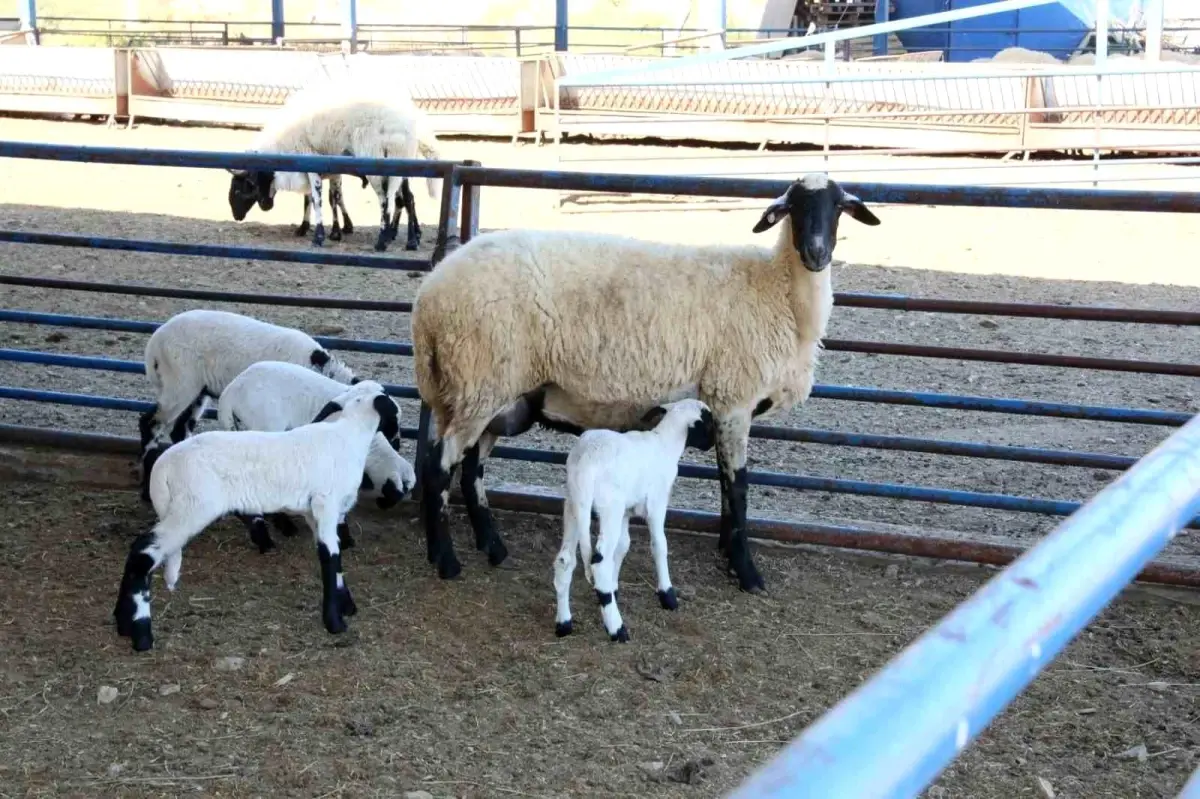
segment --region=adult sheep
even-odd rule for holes
[[[482,463],[498,437],[522,433],[535,423],[576,434],[587,428],[646,429],[645,414],[657,405],[691,396],[706,402],[714,415],[722,498],[720,545],[743,591],[764,588],[746,541],[747,441],[752,417],[786,410],[808,398],[832,303],[830,265],[842,212],[869,226],[880,222],[864,203],[823,174],[810,174],[795,182],[765,210],[753,231],[762,232],[787,218],[774,248],[738,245],[689,246],[570,231],[505,231],[480,235],[445,258],[421,284],[411,319],[419,395],[430,406],[437,426],[421,468],[422,504],[429,558],[443,578],[455,577],[461,569],[449,537],[446,504],[452,472],[462,462],[462,488],[477,544],[495,566],[508,551],[494,528],[482,489]]]
[[[428,120],[404,93],[375,91],[376,87],[362,87],[351,81],[333,81],[299,92],[258,135],[250,151],[369,158],[413,159],[419,157],[437,160],[439,154]],[[315,216],[314,245],[319,246],[325,241],[321,197],[322,175],[315,173],[287,173],[268,170],[233,170],[228,200],[235,219],[240,221],[256,202],[264,210],[272,209],[276,190],[307,190]],[[401,202],[409,214],[407,249],[414,250],[419,246],[420,230],[415,211],[415,201],[404,178],[370,176],[363,179],[375,189],[381,208],[380,232],[374,248],[381,252],[397,234]],[[426,179],[430,197],[436,196],[434,178]],[[394,220],[388,211],[394,198],[398,202]]]

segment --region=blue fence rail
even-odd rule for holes
[[[892,660],[884,669],[818,720],[734,792],[729,799],[826,799],[830,797],[916,797],[1148,563],[1200,509],[1200,419],[1195,419],[1168,438],[1034,547]]]
[[[478,230],[479,186],[493,186],[774,198],[788,185],[788,181],[486,169],[469,162],[396,161],[331,157],[66,146],[0,141],[0,156],[67,161],[206,168],[268,168],[281,170],[439,177],[444,188],[437,236],[441,253]],[[913,203],[968,206],[1199,212],[1200,196],[1193,193],[874,184],[846,184],[847,188],[874,202]],[[1185,412],[819,384],[811,396],[821,399],[1181,427],[1192,417]],[[1111,454],[757,425],[751,435],[764,439],[1116,470],[1127,469],[1135,459]],[[395,269],[429,269],[429,263],[418,259],[252,247],[231,247],[18,231],[0,231],[0,241],[191,255]],[[1200,325],[1200,313],[1175,311],[959,301],[887,295],[841,293],[835,299],[840,306],[1170,325]],[[1056,515],[1071,514],[1079,504],[1050,499],[756,471],[750,481],[762,485]],[[89,282],[20,275],[0,275],[0,284],[197,300],[408,313],[412,303],[325,297],[305,297]],[[827,348],[855,352],[1200,376],[1200,365],[1092,358],[1066,355],[929,347],[878,342],[827,340]],[[922,547],[900,534],[757,519],[764,534],[785,540],[829,543],[831,529],[841,534],[840,544],[910,554]],[[0,321],[146,333],[152,332],[158,323],[2,309]],[[79,355],[0,349],[0,360],[141,374],[141,363]],[[3,398],[65,403],[88,407],[133,410],[140,401],[5,387]],[[1017,552],[975,542],[942,542],[935,555],[995,563],[1008,563]],[[317,337],[324,347],[407,357],[412,352],[410,343]],[[562,453],[501,446],[495,455],[546,463],[561,463]],[[1200,574],[1168,569],[1167,582],[1200,585]],[[711,468],[692,464],[681,470],[685,476],[712,478]],[[706,515],[684,511],[683,520],[701,527],[712,522]],[[389,386],[395,396],[417,399],[413,386]],[[544,496],[517,501],[529,509]]]

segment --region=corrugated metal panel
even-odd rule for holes
[[[51,48],[14,46],[0,48],[0,92],[20,94],[65,94],[84,97],[105,97],[114,95],[114,51],[109,48]]]

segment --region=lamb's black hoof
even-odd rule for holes
[[[572,634],[573,630],[573,624],[571,619],[564,622],[556,622],[555,629],[555,633],[556,637],[561,638]]]
[[[419,241],[410,239],[406,242],[405,249],[408,251],[416,251],[419,247]]]
[[[629,641],[629,634],[626,626],[622,625],[615,634],[610,634],[610,641],[613,642],[625,643]]]
[[[357,607],[348,589],[343,589],[339,594],[339,604],[341,612],[343,616],[354,616],[357,612]]]
[[[451,556],[441,558],[438,563],[438,572],[439,578],[446,580],[457,578],[461,573],[462,568],[461,564],[455,556]]]
[[[659,590],[657,593],[661,607],[668,610],[676,610],[678,607],[678,601],[675,588],[673,586],[665,591]]]
[[[308,222],[304,222],[296,227],[294,230],[294,235],[297,237],[302,237],[308,234],[311,228],[310,224]]]
[[[381,234],[378,238],[374,245],[374,250],[378,252],[386,251],[388,240],[385,234]]]
[[[765,591],[765,582],[751,560],[747,557],[740,561],[731,561],[730,568],[737,578],[741,590],[748,593],[757,594]]]
[[[150,650],[153,646],[153,637],[149,620],[135,620],[132,625],[131,637],[132,641],[132,646],[135,651],[141,652]]]
[[[323,623],[328,633],[335,635],[343,633],[347,630],[347,626],[340,612],[332,612],[327,610],[323,615]]]
[[[504,562],[508,556],[508,551],[505,544],[498,536],[494,536],[487,548],[487,554],[489,565],[493,566],[497,566]]]
[[[326,237],[323,224],[316,225],[316,227],[312,242],[313,246],[322,246]]]
[[[344,235],[351,235],[354,231],[354,226],[348,219],[344,225],[342,231]]]
[[[329,234],[329,239],[332,241],[341,241],[343,238],[343,233],[340,228],[335,226],[331,230]]]

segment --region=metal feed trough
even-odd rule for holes
[[[1097,503],[1161,492],[1161,518],[1144,519],[1127,505],[1121,524],[1157,533],[1118,553],[1110,580],[1086,587],[1091,602],[1078,606],[1045,651],[1042,666],[1130,579],[1200,587],[1200,573],[1177,565],[1150,562],[1179,525],[1197,526],[1194,481],[1190,496],[1173,481],[1148,480],[1170,457],[1186,477],[1196,461],[1196,423],[1184,412],[817,384],[813,398],[1185,428],[1140,462],[1118,455],[765,425],[753,426],[754,438],[1114,470],[1131,470],[1102,493]],[[477,233],[480,186],[628,192],[766,199],[779,196],[787,181],[556,172],[486,168],[466,163],[87,147],[0,142],[0,157],[203,168],[269,168],[292,171],[440,177],[443,186],[434,262]],[[1200,194],[1189,193],[940,186],[848,183],[846,188],[875,203],[1200,213]],[[1012,568],[1037,562],[1056,541],[1073,540],[1109,517],[1090,504],[942,488],[753,471],[749,482],[763,485],[1064,516],[1077,515]],[[751,519],[750,534],[759,538],[1006,565],[1025,552],[1016,546],[772,519]],[[430,263],[418,258],[166,242],[80,235],[0,230],[0,241],[117,250],[407,270],[429,270]],[[928,299],[893,295],[838,293],[834,302],[840,306],[913,311],[1186,326],[1200,326],[1200,312],[1191,312]],[[59,290],[251,304],[408,313],[412,303],[144,286],[0,273],[0,284]],[[827,340],[829,350],[1200,377],[1198,365],[897,344],[875,341]],[[0,444],[59,447],[95,452],[137,453],[137,439],[66,430],[0,424]],[[914,778],[897,776],[888,792],[869,795],[911,796],[935,775],[1025,683],[1012,681],[992,696],[965,734],[955,729],[950,739]],[[158,323],[141,320],[87,317],[0,308],[0,321],[150,334]],[[150,406],[144,400],[0,386],[0,399],[141,412]],[[0,360],[141,374],[141,362],[19,349],[0,349]],[[538,491],[488,491],[492,507],[558,514],[562,500]],[[316,340],[331,349],[409,356],[410,343],[321,337]],[[716,532],[717,515],[679,508],[668,517],[671,527]],[[778,781],[752,795],[782,795],[791,778],[807,773],[784,753],[785,764],[760,779]],[[508,446],[494,449],[496,457],[548,463],[564,463],[564,453]],[[684,464],[680,475],[715,480],[714,468]],[[417,400],[414,386],[390,386],[389,394]],[[880,770],[860,768],[837,779],[864,779]],[[403,436],[418,439],[418,460],[425,437],[420,429],[405,428]],[[1047,575],[1061,590],[1065,575]],[[422,406],[421,426],[429,425],[428,410]],[[1063,590],[1046,596],[1066,601]]]

